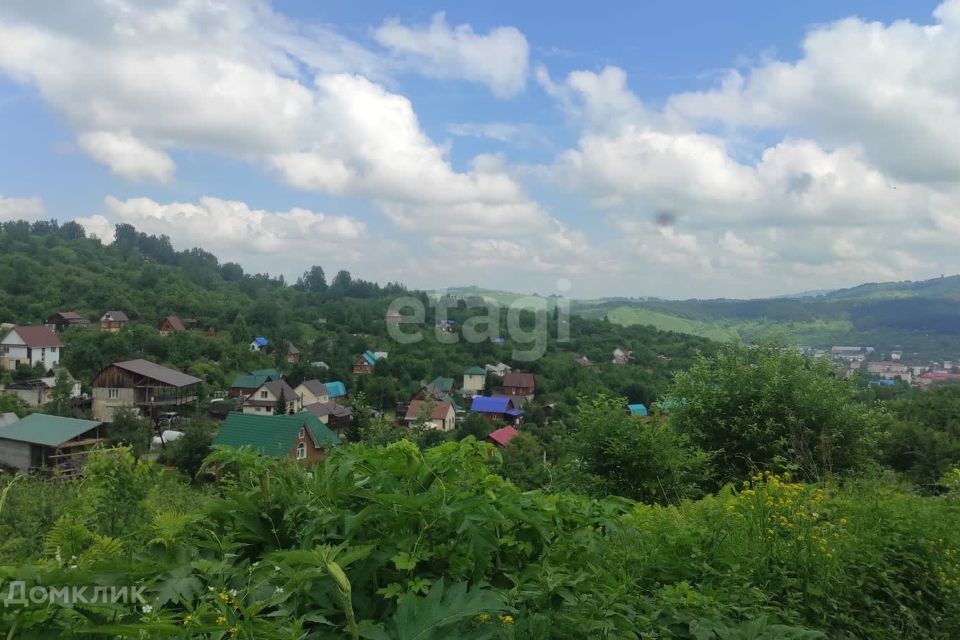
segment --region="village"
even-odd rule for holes
[[[864,374],[872,378],[874,384],[892,386],[898,381],[919,388],[925,389],[936,383],[960,383],[960,369],[951,359],[919,363],[904,356],[904,352],[898,348],[882,353],[870,346],[833,346],[829,351],[800,345],[800,351],[814,358],[829,360],[848,376]]]

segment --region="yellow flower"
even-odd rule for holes
[[[481,613],[478,617],[478,621],[481,623],[487,623],[490,619],[490,618],[489,614],[485,613]]]
[[[228,602],[230,597],[228,593],[221,591],[219,594],[219,599],[223,602]]]
[[[514,618],[510,615],[501,615],[500,618],[501,622],[505,623],[506,624],[513,624],[514,620]]]
[[[237,635],[239,631],[239,627],[237,626],[232,626],[228,631],[231,636],[233,636]]]
[[[847,519],[845,518],[840,518],[839,523],[841,526],[845,526],[847,523]]]
[[[188,625],[192,622],[193,618],[193,614],[188,614],[188,615],[184,617],[183,622],[184,625]]]
[[[222,625],[226,623],[227,622],[227,618],[225,616],[221,615],[216,619],[217,624]]]

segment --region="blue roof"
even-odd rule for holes
[[[345,384],[341,381],[332,381],[332,382],[323,383],[327,389],[329,397],[332,398],[346,396],[346,391]]]
[[[371,351],[367,351],[362,354],[362,356],[367,363],[371,365],[375,365],[377,359],[375,354]]]
[[[508,409],[504,412],[508,415],[516,417],[524,415],[524,411],[519,409]]]
[[[470,410],[474,412],[483,413],[507,413],[511,406],[511,399],[504,396],[496,397],[477,396],[473,398]]]
[[[883,379],[879,380],[871,381],[871,384],[877,385],[890,386],[895,386],[897,382],[893,379]]]
[[[266,338],[261,336],[262,337],[257,337],[252,341],[259,346],[267,346],[268,342]]]
[[[647,408],[642,404],[628,404],[628,409],[632,415],[641,416],[647,416],[648,412]]]

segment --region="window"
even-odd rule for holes
[[[299,432],[299,436],[297,436],[301,439],[303,439],[305,435],[305,431],[304,428],[301,428]]]
[[[119,399],[120,391],[118,388],[110,388],[106,391],[108,391],[108,399]]]
[[[296,454],[296,459],[299,460],[306,459],[307,455],[306,454],[306,443],[301,442],[297,445]]]
[[[268,398],[268,392],[265,390],[260,392],[260,396],[263,400],[264,399]]]

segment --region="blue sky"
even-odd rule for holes
[[[170,236],[177,247],[200,246],[253,270],[296,276],[312,264],[425,288],[467,284],[551,294],[562,279],[574,296],[751,297],[882,280],[916,279],[960,271],[956,249],[960,234],[960,89],[960,0],[925,2],[460,3],[449,6],[427,3],[206,2],[189,0],[99,2],[57,9],[27,0],[11,0],[0,8],[0,219],[77,219],[106,242],[118,221]]]

